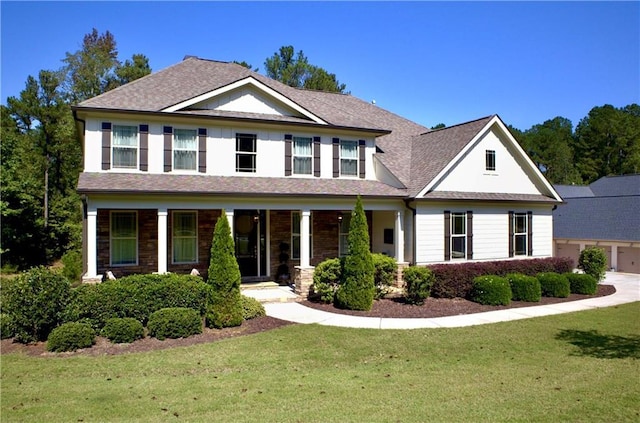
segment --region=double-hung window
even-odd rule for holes
[[[485,167],[487,171],[495,171],[496,169],[496,154],[495,150],[486,150],[485,154],[486,160],[485,158],[486,165]]]
[[[242,134],[238,133],[236,136],[236,172],[249,172],[256,173],[256,151],[257,153],[256,144],[257,138],[255,134]]]
[[[194,263],[198,262],[197,240],[197,212],[193,211],[174,211],[172,215],[173,216],[172,233],[172,240],[173,250],[172,259],[173,263]]]
[[[467,238],[466,217],[466,213],[451,213],[451,254],[451,259],[466,259],[466,242]]]
[[[351,213],[347,213],[342,215],[342,219],[340,223],[339,232],[339,253],[340,257],[347,256],[349,247],[348,242],[348,238],[350,226],[351,218]]]
[[[138,131],[136,126],[117,125],[113,125],[112,134],[112,164],[113,168],[138,169]]]
[[[358,176],[358,141],[352,140],[340,140],[340,176]]]
[[[111,265],[137,265],[137,213],[134,211],[115,211],[111,213],[110,247],[110,261]]]
[[[513,236],[514,255],[527,255],[528,253],[527,249],[528,243],[528,230],[527,213],[514,213],[513,218],[514,219],[513,224],[514,231]]]
[[[312,138],[308,137],[293,137],[293,173],[299,175],[312,175],[312,161],[313,157],[312,148]]]
[[[301,216],[300,212],[294,211],[291,215],[292,220],[291,243],[292,247],[291,251],[292,255],[292,259],[296,260],[300,259],[301,253]],[[313,223],[312,216],[310,216],[309,223],[309,239],[310,257],[314,256],[313,255]]]
[[[173,144],[173,168],[177,170],[197,170],[197,161],[198,147],[196,130],[188,129],[178,129],[174,129]]]

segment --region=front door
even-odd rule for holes
[[[234,215],[234,236],[236,257],[242,278],[251,277],[255,277],[265,275],[266,265],[265,232],[265,212],[257,210],[235,210]]]

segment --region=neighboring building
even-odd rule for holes
[[[357,195],[361,195],[369,223],[372,251],[394,256],[399,263],[434,263],[552,256],[552,207],[562,200],[523,151],[497,115],[434,131],[352,96],[292,88],[235,64],[188,57],[180,63],[86,101],[73,108],[84,148],[84,168],[77,186],[85,201],[85,227],[86,267],[85,280],[94,280],[109,269],[117,275],[145,272],[189,272],[193,267],[206,274],[214,225],[223,210],[229,218],[243,280],[276,278],[283,250],[289,245],[287,266],[297,269],[298,291],[306,291],[314,264],[345,253],[349,219]]]
[[[604,177],[587,186],[556,185],[555,188],[567,203],[558,206],[553,213],[554,223],[554,236],[555,256],[572,258],[577,266],[580,253],[587,246],[599,246],[606,252],[609,268],[621,272],[640,273],[640,174],[632,175]]]

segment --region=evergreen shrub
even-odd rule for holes
[[[598,283],[594,277],[588,274],[580,274],[571,272],[564,275],[569,280],[570,288],[570,292],[575,294],[579,294],[594,295],[597,291],[597,287]]]
[[[263,305],[259,301],[254,298],[242,295],[241,299],[242,303],[243,313],[243,320],[250,320],[255,318],[260,317],[266,316],[266,312]]]
[[[405,285],[405,298],[408,303],[421,305],[429,297],[431,288],[434,281],[433,273],[425,267],[410,266],[404,269],[403,273],[403,277]]]
[[[598,282],[604,279],[607,263],[607,258],[603,249],[596,247],[586,247],[580,254],[578,268],[583,270],[587,274],[593,277]]]
[[[509,282],[512,293],[512,301],[539,302],[541,298],[541,288],[540,283],[536,277],[515,273],[507,274],[506,278]]]
[[[470,296],[470,300],[484,305],[507,305],[511,302],[512,294],[509,282],[506,278],[493,275],[489,275],[487,276],[481,276],[474,279]]]
[[[130,343],[136,340],[144,338],[144,327],[139,321],[133,318],[111,318],[107,320],[105,325],[100,332],[101,336],[108,338],[112,343]]]
[[[14,327],[13,318],[8,314],[4,313],[0,313],[0,339],[6,339],[14,337]]]
[[[553,272],[548,272],[544,273],[537,274],[537,279],[540,281],[542,296],[549,297],[565,298],[569,296],[570,292],[570,286],[569,281],[565,275]]]
[[[83,266],[82,261],[82,255],[80,251],[70,250],[63,255],[61,259],[63,266],[62,273],[67,279],[73,283],[75,282],[79,282],[82,275]]]
[[[202,321],[200,315],[194,310],[190,308],[178,307],[174,308],[163,308],[152,313],[149,317],[147,326],[150,336],[154,337],[160,340],[167,338],[175,339],[176,338],[185,338],[197,334],[202,333]]]
[[[395,258],[379,253],[371,253],[372,257],[374,269],[375,299],[379,299],[388,294],[391,286],[395,285],[397,277],[397,263]]]
[[[95,342],[95,332],[89,324],[77,322],[67,322],[53,329],[49,335],[47,341],[47,350],[54,352],[74,351],[78,349],[87,348],[91,347]]]
[[[341,272],[342,263],[340,258],[326,259],[317,265],[314,270],[312,290],[312,296],[325,303],[331,303],[334,301],[335,293],[339,287],[342,270]]]

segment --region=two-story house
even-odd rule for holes
[[[297,269],[299,291],[307,291],[313,266],[323,260],[345,254],[350,215],[357,195],[362,197],[369,223],[372,251],[392,255],[401,265],[552,256],[552,207],[562,200],[519,146],[497,115],[434,131],[352,96],[292,88],[238,65],[188,57],[180,63],[83,102],[73,108],[84,148],[84,169],[77,184],[85,205],[85,280],[96,280],[109,269],[116,275],[149,272],[189,272],[193,267],[206,274],[214,225],[223,210],[229,218],[243,280],[276,278],[282,251],[288,247],[289,266]]]

